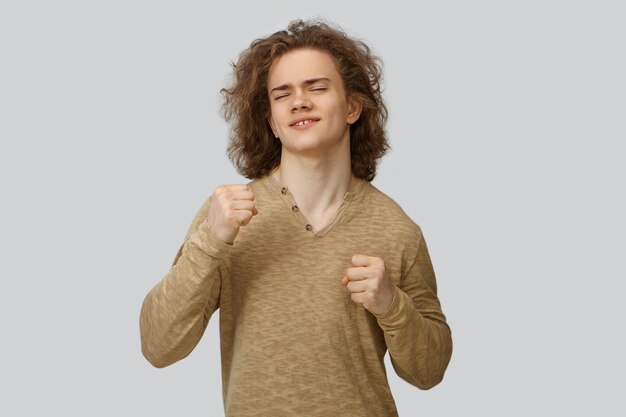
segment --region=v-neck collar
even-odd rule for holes
[[[321,230],[315,230],[304,215],[299,210],[294,197],[288,188],[278,182],[272,172],[260,180],[272,190],[274,196],[282,200],[285,204],[285,209],[290,211],[292,216],[294,216],[297,223],[301,225],[303,230],[312,237],[323,237],[335,227],[342,219],[349,205],[353,202],[359,200],[364,197],[370,186],[369,182],[359,178],[355,188],[351,191],[347,191],[344,196],[341,204],[334,216]]]

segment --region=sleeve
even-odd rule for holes
[[[219,305],[221,281],[221,265],[233,246],[220,240],[205,221],[209,210],[211,197],[209,197],[198,212],[189,229],[184,242],[177,254],[170,270],[156,286],[147,294],[142,305],[140,316],[140,328],[142,353],[151,364],[160,368],[170,365],[187,356],[197,344],[202,336],[210,318]]]
[[[375,315],[379,325],[383,330],[386,343],[394,369],[401,378],[420,389],[430,389],[442,380],[452,354],[452,343],[451,332],[441,308],[437,293],[435,275],[426,244],[420,231],[415,259],[400,280],[392,303],[384,313]]]

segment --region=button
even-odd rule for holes
[[[312,230],[312,226],[309,224],[307,224],[306,227],[305,227],[307,231],[311,231]]]
[[[287,194],[287,187],[283,187],[281,190],[282,195],[283,194]]]
[[[292,206],[292,211],[297,212],[299,209],[297,205],[293,205],[295,206]]]

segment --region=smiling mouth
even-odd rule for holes
[[[291,126],[299,126],[297,127],[305,126],[318,121],[318,119],[310,119],[301,121],[298,122],[290,125]]]

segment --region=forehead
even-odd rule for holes
[[[335,64],[330,54],[319,50],[311,49],[296,49],[276,58],[270,67],[268,75],[268,88],[270,89],[278,85],[287,84],[299,84],[305,80],[322,77],[326,77],[335,82],[341,82],[341,78],[338,72]]]

